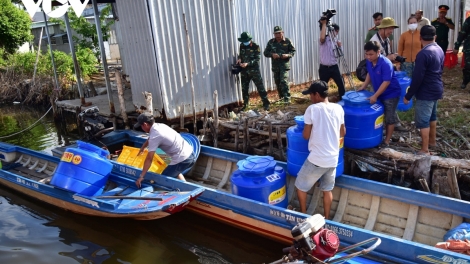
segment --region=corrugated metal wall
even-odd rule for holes
[[[185,116],[192,116],[193,110],[188,46],[184,24],[183,14],[185,14],[191,45],[191,52],[194,69],[193,80],[196,113],[201,113],[205,108],[213,109],[212,93],[218,90],[219,106],[242,100],[239,81],[229,73],[230,64],[236,61],[239,43],[237,39],[243,31],[249,31],[253,36],[253,40],[263,48],[272,36],[273,27],[279,25],[284,28],[285,36],[292,40],[297,50],[295,57],[291,61],[292,65],[289,80],[294,84],[308,83],[318,78],[319,57],[318,48],[320,30],[317,22],[323,11],[329,8],[337,9],[337,15],[332,18],[332,22],[339,24],[345,57],[350,70],[354,71],[358,63],[363,57],[363,42],[368,28],[373,26],[372,14],[379,11],[395,19],[400,28],[395,30],[395,51],[399,37],[406,29],[408,16],[418,9],[424,9],[424,16],[431,20],[437,17],[437,5],[446,4],[452,7],[448,14],[457,24],[459,20],[459,0],[328,0],[181,0],[117,0],[123,44],[122,50],[127,72],[131,78],[134,104],[138,106],[146,104],[141,92],[150,91],[153,95],[155,109],[164,110],[168,119],[178,118],[181,106],[185,106]],[[271,62],[262,56],[260,67],[267,89],[275,90],[271,72]],[[458,32],[453,32],[450,43]],[[252,83],[251,92],[256,90]]]
[[[230,75],[229,66],[237,60],[234,58],[236,41],[232,26],[231,1],[205,0],[183,0],[179,1],[167,0],[148,0],[153,33],[156,37],[155,46],[159,68],[158,73],[161,77],[163,103],[168,118],[172,119],[179,116],[180,108],[184,104],[185,115],[192,115],[194,109],[198,114],[205,109],[213,109],[213,92],[217,89],[220,106],[240,100],[240,94],[235,87],[234,78]],[[183,13],[184,14],[190,39],[190,53],[185,29]],[[191,76],[190,54],[192,60],[193,72],[193,80],[194,92],[191,86]],[[192,105],[192,96],[195,96],[195,110]]]
[[[158,67],[154,47],[155,47],[154,38],[151,26],[147,1],[143,0],[132,1],[124,0],[116,0],[119,12],[119,32],[122,36],[121,54],[125,62],[126,72],[130,77],[132,88],[132,95],[134,104],[138,107],[146,105],[142,92],[147,91],[152,92],[154,108],[162,110],[161,82],[158,75]],[[172,74],[170,71],[166,74]]]
[[[272,32],[275,25],[279,25],[283,27],[286,36],[293,41],[297,51],[296,55],[291,61],[290,83],[299,84],[318,79],[319,57],[319,41],[320,31],[318,21],[324,11],[328,9],[335,9],[338,13],[330,20],[340,26],[340,35],[346,60],[350,71],[355,71],[356,66],[363,58],[363,50],[364,40],[368,29],[374,26],[372,15],[376,12],[382,12],[385,17],[392,16],[400,27],[395,30],[394,50],[396,51],[400,35],[407,30],[407,18],[418,9],[424,10],[424,16],[431,20],[437,17],[438,5],[445,4],[451,7],[448,14],[456,24],[459,20],[459,0],[384,0],[380,1],[362,0],[324,0],[320,1],[304,0],[234,0],[236,33],[240,35],[244,30],[250,32],[255,40],[263,47],[273,36]],[[275,90],[274,80],[270,69],[271,65],[270,59],[262,57],[261,62],[261,69],[267,89]],[[458,33],[456,29],[454,33],[449,34],[452,45]],[[249,91],[256,91],[255,87],[252,83]]]

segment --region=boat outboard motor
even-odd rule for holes
[[[294,246],[285,249],[294,259],[307,261],[307,263],[315,263],[329,258],[335,255],[338,250],[340,243],[338,236],[334,231],[324,228],[325,220],[323,216],[319,214],[317,214],[310,217],[303,222],[296,225],[291,231],[291,233],[294,239]]]

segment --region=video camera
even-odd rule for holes
[[[320,24],[320,28],[321,26],[321,21],[326,20],[327,20],[327,25],[331,24],[330,23],[330,19],[335,15],[336,15],[336,10],[334,9],[328,9],[324,12],[322,12],[322,15],[319,21],[318,21]]]
[[[395,61],[400,62],[398,63],[402,63],[406,61],[406,57],[398,56],[396,56]]]

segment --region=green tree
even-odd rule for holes
[[[31,20],[27,12],[18,8],[13,4],[11,0],[0,0],[0,48],[4,48],[7,53],[13,53],[24,43],[30,41],[33,37],[31,34]]]
[[[92,50],[94,55],[99,62],[101,61],[100,50],[98,39],[98,35],[96,29],[96,25],[87,21],[83,16],[79,17],[76,16],[75,12],[68,12],[71,27],[80,37],[73,36],[73,41],[82,49],[88,49]],[[100,19],[101,29],[104,41],[108,40],[111,25],[114,24],[114,20],[109,21],[105,18],[107,18],[111,12],[111,5],[108,5],[100,11]],[[60,19],[52,19],[52,21],[65,25],[64,21]]]

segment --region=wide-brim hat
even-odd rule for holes
[[[379,29],[391,27],[397,28],[400,26],[397,26],[394,19],[390,17],[386,17],[385,19],[384,17],[380,25],[376,27]]]
[[[239,39],[238,37],[238,41],[243,42],[247,42],[252,40],[252,38],[251,34],[247,32],[243,32],[240,37]]]

